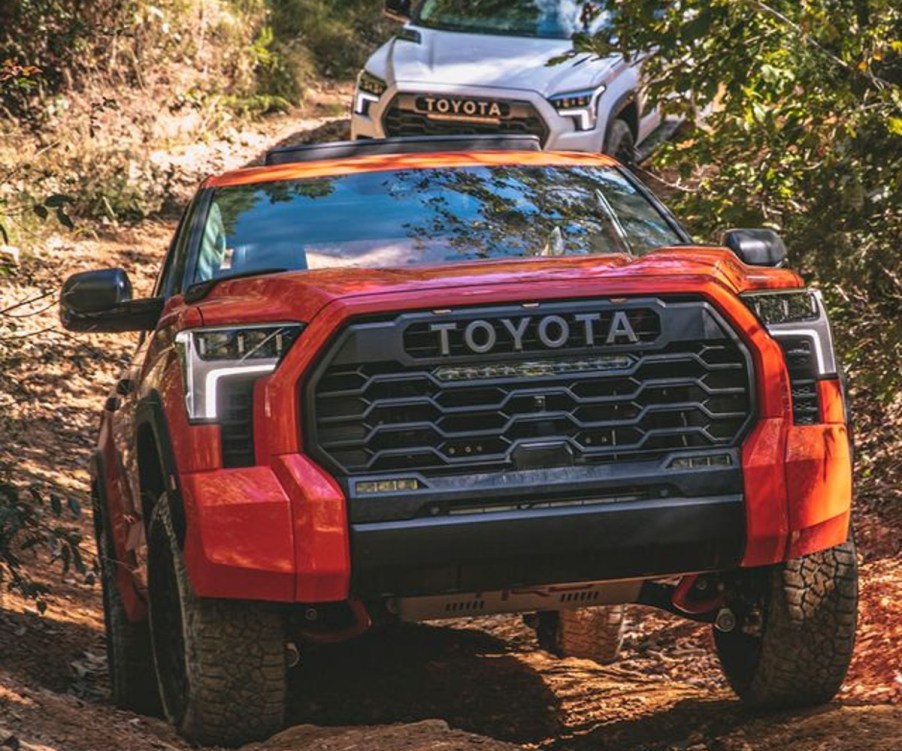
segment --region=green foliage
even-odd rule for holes
[[[92,578],[80,549],[82,538],[78,533],[66,528],[62,522],[65,513],[74,518],[80,516],[81,510],[78,501],[73,498],[64,499],[55,493],[45,494],[33,487],[24,492],[6,480],[0,483],[0,583],[10,590],[35,601],[41,613],[47,608],[44,599],[49,590],[47,583],[35,581],[29,573],[28,560],[38,556],[46,556],[51,563],[60,563],[64,575],[72,570],[88,579]]]
[[[33,90],[5,91],[4,104],[8,115],[35,117],[34,100],[40,96],[74,85],[91,76],[106,72],[131,84],[142,85],[142,64],[145,50],[157,48],[160,39],[176,40],[173,35],[160,33],[163,29],[154,27],[155,13],[144,13],[145,8],[162,13],[158,7],[177,4],[172,0],[161,0],[155,5],[134,0],[0,0],[0,57],[24,66],[35,65],[41,69],[42,75]]]
[[[265,24],[260,29],[250,48],[251,54],[255,62],[256,86],[257,95],[246,98],[249,100],[245,106],[246,114],[256,115],[288,109],[292,103],[298,103],[302,99],[307,83],[314,75],[314,66],[308,50],[296,39],[287,39],[277,43],[271,26]]]
[[[277,48],[281,50],[299,44],[308,50],[318,71],[325,76],[336,78],[350,77],[358,72],[373,49],[387,39],[393,27],[381,18],[382,1],[373,0],[267,0],[271,15],[271,23],[276,35]]]
[[[627,0],[618,4],[610,31],[578,43],[601,54],[656,49],[644,67],[652,82],[651,95],[700,125],[661,152],[655,163],[666,175],[679,175],[679,188],[670,200],[697,235],[712,239],[717,231],[736,225],[770,225],[785,233],[793,265],[812,277],[829,292],[848,363],[861,383],[891,397],[900,383],[902,287],[902,136],[902,6],[894,0],[774,0],[768,3],[752,0]]]
[[[44,73],[39,78],[26,75],[20,86],[1,88],[6,117],[36,117],[35,100],[105,74],[112,82],[145,88],[152,72],[161,64],[192,64],[222,76],[212,88],[225,94],[225,105],[236,104],[238,111],[259,114],[299,103],[314,74],[344,78],[356,73],[373,47],[387,37],[391,26],[381,21],[381,3],[373,0],[61,0],[0,0],[0,60],[8,60],[0,70],[0,87],[8,70],[29,71],[38,65]]]

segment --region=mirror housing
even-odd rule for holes
[[[764,228],[755,229],[731,229],[724,233],[722,244],[731,250],[747,265],[777,267],[783,264],[787,256],[787,249],[780,235],[772,230]]]
[[[162,312],[163,298],[154,298],[143,300],[133,300],[131,283],[126,272],[120,268],[83,272],[69,277],[63,285],[60,296],[60,320],[65,329],[75,332],[93,332],[114,333],[153,330]]]
[[[412,0],[385,0],[384,9],[384,15],[393,20],[404,23],[410,20],[412,15]]]

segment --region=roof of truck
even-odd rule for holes
[[[514,137],[389,139],[385,141],[339,142],[314,146],[291,147],[270,152],[265,166],[244,168],[208,178],[203,187],[218,188],[278,181],[405,169],[428,169],[485,165],[492,166],[518,165],[541,166],[612,166],[618,164],[615,160],[604,155],[569,152],[546,152],[539,150],[536,137]]]

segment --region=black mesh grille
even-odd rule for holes
[[[544,120],[530,103],[515,103],[512,114],[498,122],[474,122],[432,119],[424,113],[416,111],[413,99],[396,97],[390,104],[383,115],[383,129],[387,137],[393,137],[427,135],[431,136],[454,135],[514,134],[539,136],[543,146],[550,135]]]
[[[253,466],[255,462],[255,452],[253,430],[253,391],[256,377],[248,378],[233,377],[221,380],[218,395],[218,413],[220,417],[223,466],[227,468]]]
[[[816,355],[811,339],[807,337],[781,337],[779,342],[784,352],[790,381],[794,424],[800,425],[813,425],[820,423],[820,401],[817,388],[817,371]]]
[[[661,336],[660,319],[649,310],[635,308],[629,314],[639,341],[628,347],[576,351],[509,354],[501,346],[488,357],[456,356],[436,357],[435,335],[427,336],[428,324],[413,323],[400,337],[406,357],[390,358],[391,347],[381,348],[384,357],[365,362],[341,362],[352,346],[342,348],[343,356],[324,362],[310,388],[313,447],[342,475],[411,471],[446,473],[589,464],[656,458],[681,449],[700,450],[737,445],[752,411],[749,364],[742,346],[722,328],[706,325],[707,338],[677,341]]]

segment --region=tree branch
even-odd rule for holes
[[[849,72],[856,74],[865,78],[881,91],[885,88],[898,88],[895,84],[875,75],[867,70],[863,70],[846,62],[825,47],[784,14],[760,0],[742,0],[747,4],[776,19],[790,28],[804,42],[820,52],[833,62]]]

